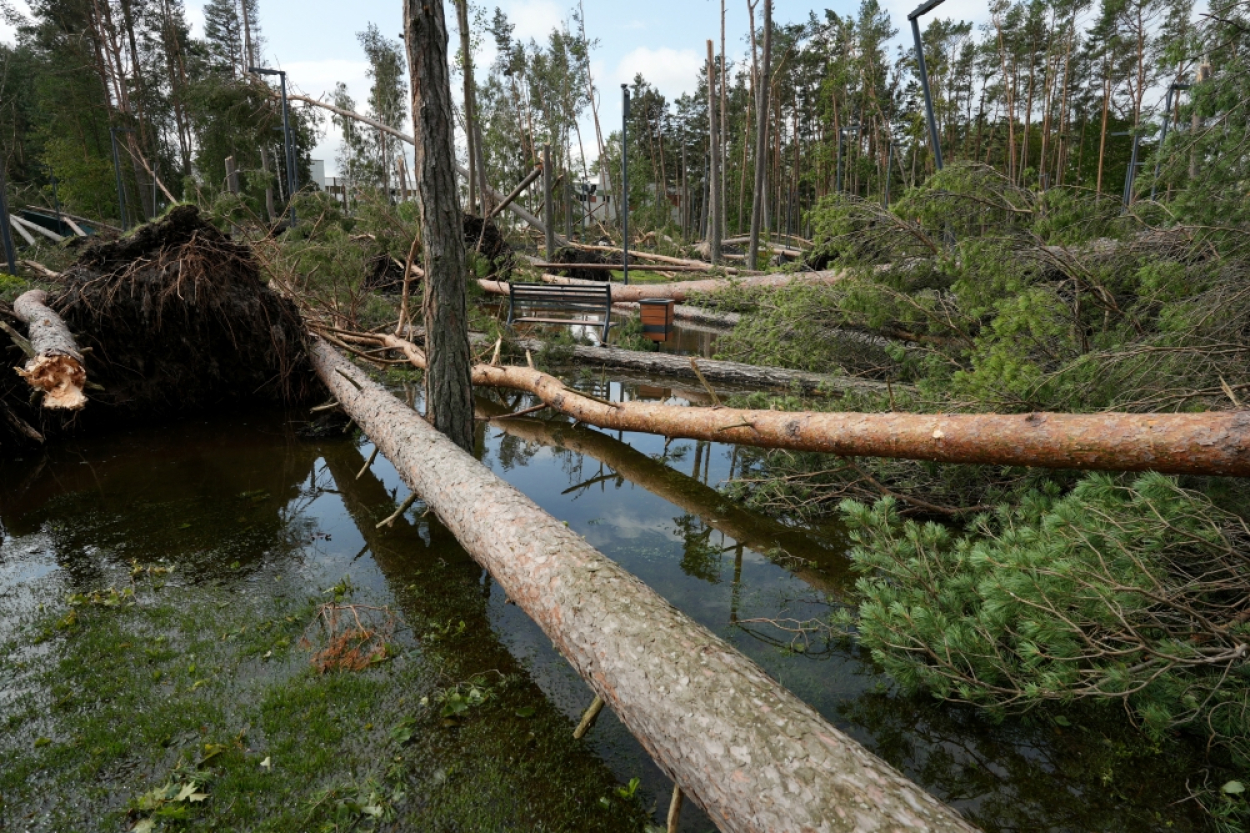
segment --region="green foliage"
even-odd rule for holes
[[[1002,710],[1085,700],[1127,704],[1141,729],[1156,742],[1178,727],[1201,733],[1230,752],[1239,767],[1249,766],[1246,647],[1250,620],[1244,589],[1250,577],[1244,555],[1250,536],[1240,519],[1216,507],[1208,498],[1158,474],[1147,474],[1127,484],[1100,473],[1085,477],[1065,496],[1055,484],[1028,492],[1017,503],[980,516],[962,534],[940,524],[901,520],[892,498],[871,506],[847,501],[842,507],[854,546],[852,557],[863,601],[854,622],[860,641],[903,688]]]

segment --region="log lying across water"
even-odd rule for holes
[[[845,273],[835,271],[749,276],[732,280],[718,278],[655,284],[610,284],[613,302],[636,302],[646,299],[667,299],[679,302],[685,301],[695,293],[711,294],[734,288],[771,288],[788,286],[793,282],[804,284],[832,284],[841,281]],[[509,295],[507,282],[479,279],[479,284],[488,294]],[[590,282],[553,275],[545,274],[541,277],[545,282],[555,284],[586,284],[603,285],[599,282]]]
[[[562,654],[633,733],[661,767],[724,831],[970,831],[968,823],[837,729],[770,678],[757,665],[693,621],[429,426],[422,418],[318,339],[310,351],[319,376],[354,420],[473,557],[486,568],[505,591],[540,626]]]
[[[836,412],[798,412],[685,407],[645,402],[610,403],[578,393],[555,377],[535,369],[480,364],[472,368],[472,384],[528,391],[552,408],[580,421],[604,428],[759,447],[832,454],[922,460],[936,462],[1104,471],[1156,471],[1160,473],[1250,477],[1250,412],[1135,414],[1122,413],[940,414]],[[399,350],[403,340],[392,337],[364,336],[371,342]],[[421,352],[410,345],[405,354],[415,366],[423,368]]]
[[[28,326],[28,337],[32,353],[24,368],[16,370],[32,387],[43,392],[42,406],[54,409],[78,410],[85,406],[87,400],[84,393],[87,377],[82,355],[69,329],[61,318],[47,306],[47,294],[41,290],[31,290],[17,298],[13,306],[14,313]]]
[[[709,381],[750,386],[755,388],[775,390],[797,390],[803,393],[858,391],[886,393],[889,387],[884,382],[780,368],[756,366],[736,362],[697,358],[698,371]],[[573,345],[571,354],[581,364],[617,367],[688,379],[698,379],[689,357],[672,354],[628,350],[616,347]],[[522,348],[537,352],[545,347],[542,341],[520,337],[515,343]],[[895,390],[904,390],[906,386],[896,385]]]

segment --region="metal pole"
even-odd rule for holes
[[[1126,173],[1126,177],[1122,201],[1124,209],[1127,209],[1132,200],[1132,192],[1138,160],[1138,155],[1140,139],[1140,134],[1134,134],[1130,161],[1128,169]]]
[[[543,169],[544,213],[546,256],[548,262],[553,261],[555,256],[555,243],[553,195],[553,181],[551,159],[551,148],[550,143],[544,143],[542,151]]]
[[[628,190],[628,122],[630,114],[630,96],[627,84],[622,83],[621,87],[623,95],[622,152],[622,169],[621,208],[623,239],[622,243],[624,284],[629,285],[629,232],[628,225],[629,213]]]
[[[940,172],[943,167],[943,162],[931,93],[924,56],[921,35],[918,20],[919,16],[937,4],[933,3],[927,3],[909,15],[914,39],[916,55],[921,84],[923,89],[930,138],[935,161],[935,169]]]
[[[290,197],[289,207],[292,227],[297,224],[296,210],[293,199],[298,192],[298,181],[295,163],[295,142],[290,130],[289,107],[286,90],[286,71],[279,71],[282,97],[284,141],[286,145],[288,190]]]
[[[11,233],[6,191],[7,184],[5,174],[4,165],[0,163],[0,240],[2,240],[8,271],[12,276],[17,276],[15,249]]]
[[[1172,111],[1172,101],[1173,91],[1189,89],[1191,84],[1174,84],[1169,87],[1166,96],[1165,113],[1166,113],[1156,154],[1156,162],[1150,197],[1151,201],[1155,199],[1162,155],[1168,133]]]
[[[128,228],[127,211],[125,196],[122,179],[116,136],[118,128],[114,127],[110,127],[110,132],[112,152],[115,169],[116,184],[119,202],[120,222],[123,232]]]
[[[836,159],[835,163],[836,173],[836,182],[835,193],[842,194],[842,152],[844,141],[844,133],[842,128],[839,128],[836,149]]]
[[[884,208],[888,209],[890,202],[890,188],[892,168],[893,148],[893,144],[892,139],[887,141],[888,157],[885,175],[884,194]]]

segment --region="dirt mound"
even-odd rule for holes
[[[489,261],[492,265],[491,271],[487,274],[478,277],[492,277],[498,279],[507,279],[511,274],[513,263],[513,250],[492,220],[486,221],[486,234],[482,235],[483,219],[469,214],[463,214],[464,238],[467,250],[471,252],[476,249],[479,239],[483,240],[479,256]]]
[[[179,206],[160,220],[121,240],[90,245],[63,276],[64,290],[51,304],[75,334],[80,348],[89,349],[87,364],[90,379],[104,389],[89,392],[91,403],[84,412],[85,419],[161,417],[246,401],[290,403],[306,400],[320,389],[306,354],[304,326],[295,304],[271,291],[261,280],[249,247],[231,240],[200,217],[195,206]]]
[[[619,263],[619,258],[611,260],[602,252],[587,250],[575,247],[560,247],[554,254],[553,262],[563,264],[600,264]],[[564,276],[577,279],[597,281],[609,281],[612,272],[605,270],[568,268],[557,271]]]

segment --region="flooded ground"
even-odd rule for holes
[[[581,743],[569,736],[592,694],[536,627],[417,503],[389,527],[377,527],[409,493],[384,458],[365,468],[372,445],[344,433],[302,440],[285,413],[251,413],[69,443],[0,467],[0,830],[158,830],[183,821],[233,829],[632,830],[663,819],[671,785],[609,711]],[[853,587],[838,526],[796,528],[725,501],[715,487],[736,474],[737,454],[728,446],[570,427],[565,421],[518,419],[479,426],[479,454],[483,462],[699,622],[723,636],[821,713],[987,830],[1189,830],[1200,826],[1184,780],[1201,776],[1186,756],[1152,750],[1122,731],[1122,716],[1084,712],[993,721],[971,710],[899,695],[854,646],[794,636],[776,622],[826,617]],[[387,654],[365,657],[364,670],[317,673],[333,645],[324,628],[327,602],[386,636]],[[577,383],[611,397],[697,402],[704,393],[658,379],[609,382],[595,374]],[[482,417],[527,406],[524,396],[479,400]],[[682,830],[710,831],[710,821],[687,803]]]

